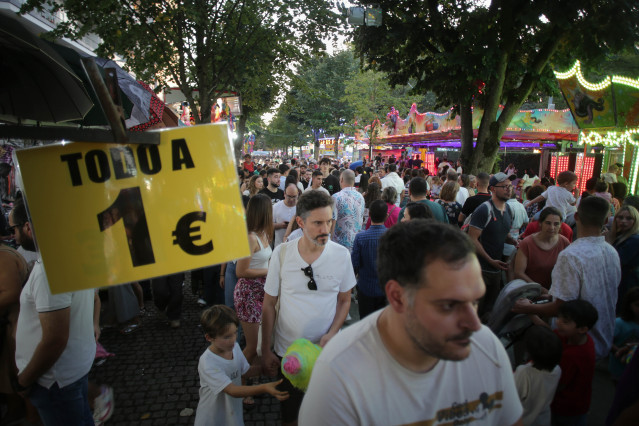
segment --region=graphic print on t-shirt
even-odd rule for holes
[[[438,410],[435,418],[431,419],[403,425],[404,426],[447,426],[469,424],[475,422],[484,420],[491,411],[502,407],[503,391],[498,391],[490,395],[482,391],[477,400],[452,403],[451,407]]]

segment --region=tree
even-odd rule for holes
[[[333,136],[337,139],[345,130],[345,126],[352,122],[354,114],[349,104],[343,99],[345,91],[345,83],[356,71],[358,67],[351,50],[346,50],[329,57],[314,57],[303,67],[293,80],[292,84],[284,105],[288,119],[308,127],[314,135],[316,158],[319,151],[318,135],[322,134]]]
[[[636,44],[639,32],[639,10],[636,2],[621,0],[494,0],[487,6],[484,1],[463,0],[375,0],[383,10],[382,27],[360,27],[354,32],[355,47],[365,67],[388,72],[392,84],[404,84],[412,78],[416,81],[415,88],[420,91],[433,90],[441,103],[453,103],[461,118],[462,160],[470,174],[480,170],[491,170],[499,147],[500,139],[514,115],[533,92],[549,93],[555,80],[549,65],[551,61],[563,67],[578,57],[590,64],[597,63],[607,54]],[[482,106],[484,112],[473,149],[472,105]],[[500,103],[505,106],[499,115]]]
[[[100,56],[111,57],[117,54],[124,58],[129,68],[145,81],[156,81],[165,86],[170,80],[179,87],[189,102],[199,110],[200,114],[194,114],[196,122],[211,122],[210,112],[214,101],[220,92],[229,90],[239,92],[245,103],[244,112],[250,115],[265,112],[273,103],[280,86],[284,84],[292,65],[307,57],[324,49],[322,38],[336,37],[337,14],[331,10],[329,2],[325,0],[184,0],[167,1],[147,0],[65,0],[60,2],[52,0],[27,0],[21,11],[45,8],[66,13],[69,20],[59,25],[53,33],[53,37],[65,36],[76,39],[88,33],[96,33],[102,40],[97,52]],[[240,132],[245,127],[240,123]]]

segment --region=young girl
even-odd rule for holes
[[[639,287],[634,287],[627,292],[622,303],[621,310],[621,316],[616,318],[613,342],[609,359],[609,370],[614,381],[618,381],[627,364],[624,360],[628,354],[639,342]]]
[[[195,426],[232,425],[244,425],[243,416],[242,397],[250,396],[267,393],[281,401],[288,398],[288,393],[275,389],[283,380],[251,386],[241,386],[241,376],[259,375],[260,370],[259,366],[250,367],[237,342],[237,327],[239,322],[233,310],[223,305],[215,305],[203,312],[200,321],[207,341],[210,345],[199,359],[198,370],[200,381],[199,399],[195,420]]]

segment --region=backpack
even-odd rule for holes
[[[491,200],[487,200],[480,205],[474,210],[476,211],[484,205],[487,205],[489,212],[488,217],[484,225],[484,230],[491,220],[496,220],[494,209],[494,205]],[[470,226],[471,219],[474,213],[473,211],[463,222],[461,229],[462,231],[467,233]],[[513,215],[512,210],[510,206],[506,203],[506,209],[511,217],[512,219]]]

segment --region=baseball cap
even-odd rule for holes
[[[499,172],[491,177],[489,182],[489,186],[495,186],[498,184],[507,180],[509,180],[507,175],[503,172]]]

